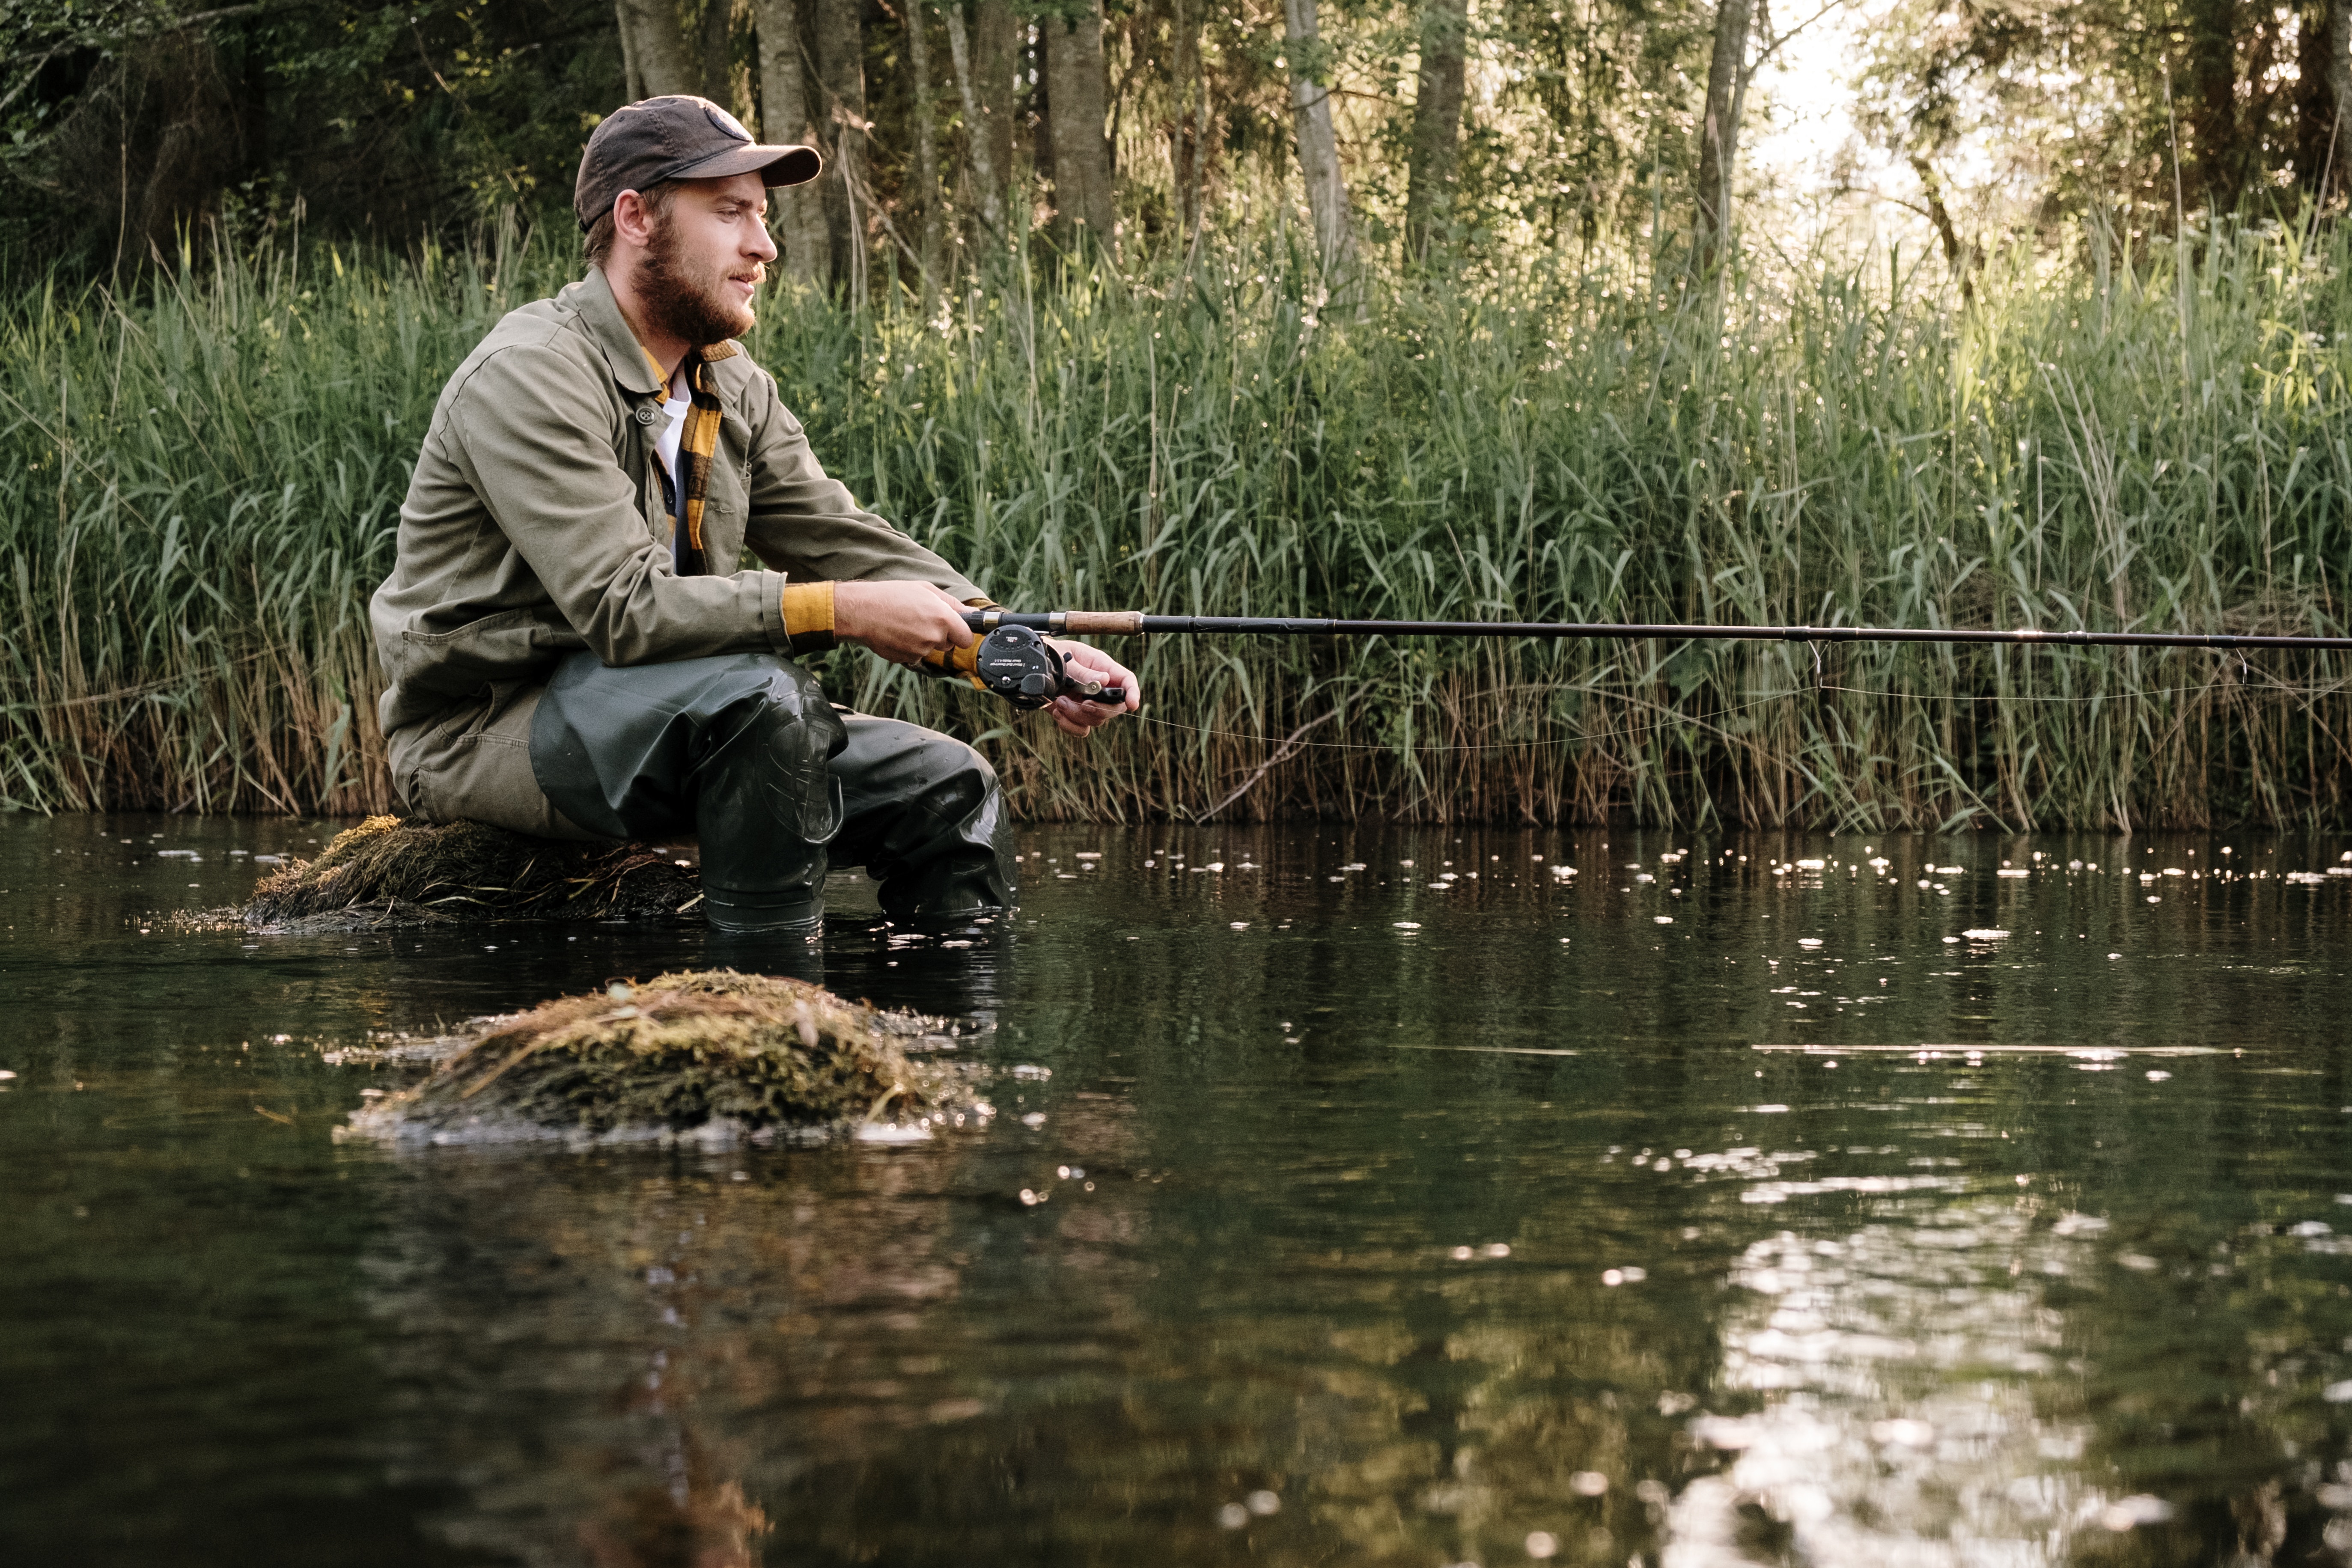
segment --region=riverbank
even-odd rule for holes
[[[1279,235],[1209,247],[1192,265],[1047,281],[1009,265],[930,321],[773,298],[751,345],[851,488],[1011,604],[1212,613],[2339,632],[2352,509],[2352,405],[2336,325],[2352,314],[2344,236],[2269,228],[2207,241],[2189,267],[2085,241],[2077,263],[1998,261],[1964,314],[1933,261],[1748,276],[1707,299],[1614,251],[1416,283],[1373,279],[1361,311],[1325,309]],[[2128,827],[2344,824],[2352,712],[2344,659],[2097,651],[1794,647],[1453,646],[1168,640],[1120,649],[1146,679],[1146,718],[1082,750],[992,705],[837,653],[825,672],[837,698],[956,729],[989,748],[1027,817],[1126,821],[1204,814],[1279,754],[1226,814],[1510,821]],[[216,267],[131,300],[56,287],[0,305],[0,512],[15,627],[0,651],[0,801],[20,808],[366,813],[390,805],[363,605],[388,566],[407,467],[445,375],[501,311],[552,289],[573,269],[554,244],[395,260],[328,249]]]

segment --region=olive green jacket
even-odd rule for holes
[[[401,731],[491,698],[490,688],[542,679],[562,655],[585,647],[616,668],[750,649],[791,652],[782,593],[787,581],[928,580],[961,600],[982,599],[982,591],[856,500],[817,464],[800,423],[781,403],[774,380],[731,343],[703,351],[724,412],[702,517],[709,560],[733,563],[747,550],[765,566],[707,577],[675,575],[656,448],[665,391],[599,270],[504,318],[454,373],[440,396],[401,510],[394,570],[372,600],[371,625],[388,684],[378,707],[383,732],[403,751]]]

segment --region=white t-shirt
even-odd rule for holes
[[[673,378],[662,411],[667,422],[656,444],[657,455],[670,476],[674,487],[678,483],[677,459],[681,440],[683,425],[691,405],[684,374],[685,366],[681,363],[679,370]]]
[[[656,442],[656,454],[671,480],[671,493],[675,497],[680,493],[681,484],[677,470],[677,456],[681,442],[683,426],[691,404],[685,378],[685,366],[682,363],[668,389],[669,395],[662,406],[666,424]],[[676,560],[686,538],[681,518],[674,519],[673,553]]]

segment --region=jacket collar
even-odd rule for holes
[[[631,330],[601,268],[593,266],[580,281],[563,290],[605,360],[615,382],[627,392],[648,395],[665,392],[657,369]],[[733,342],[721,342],[695,351],[703,363],[711,363],[731,357],[740,351]]]

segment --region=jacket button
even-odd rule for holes
[[[656,410],[649,405],[641,405],[634,412],[636,422],[642,426],[651,426],[656,418]]]

